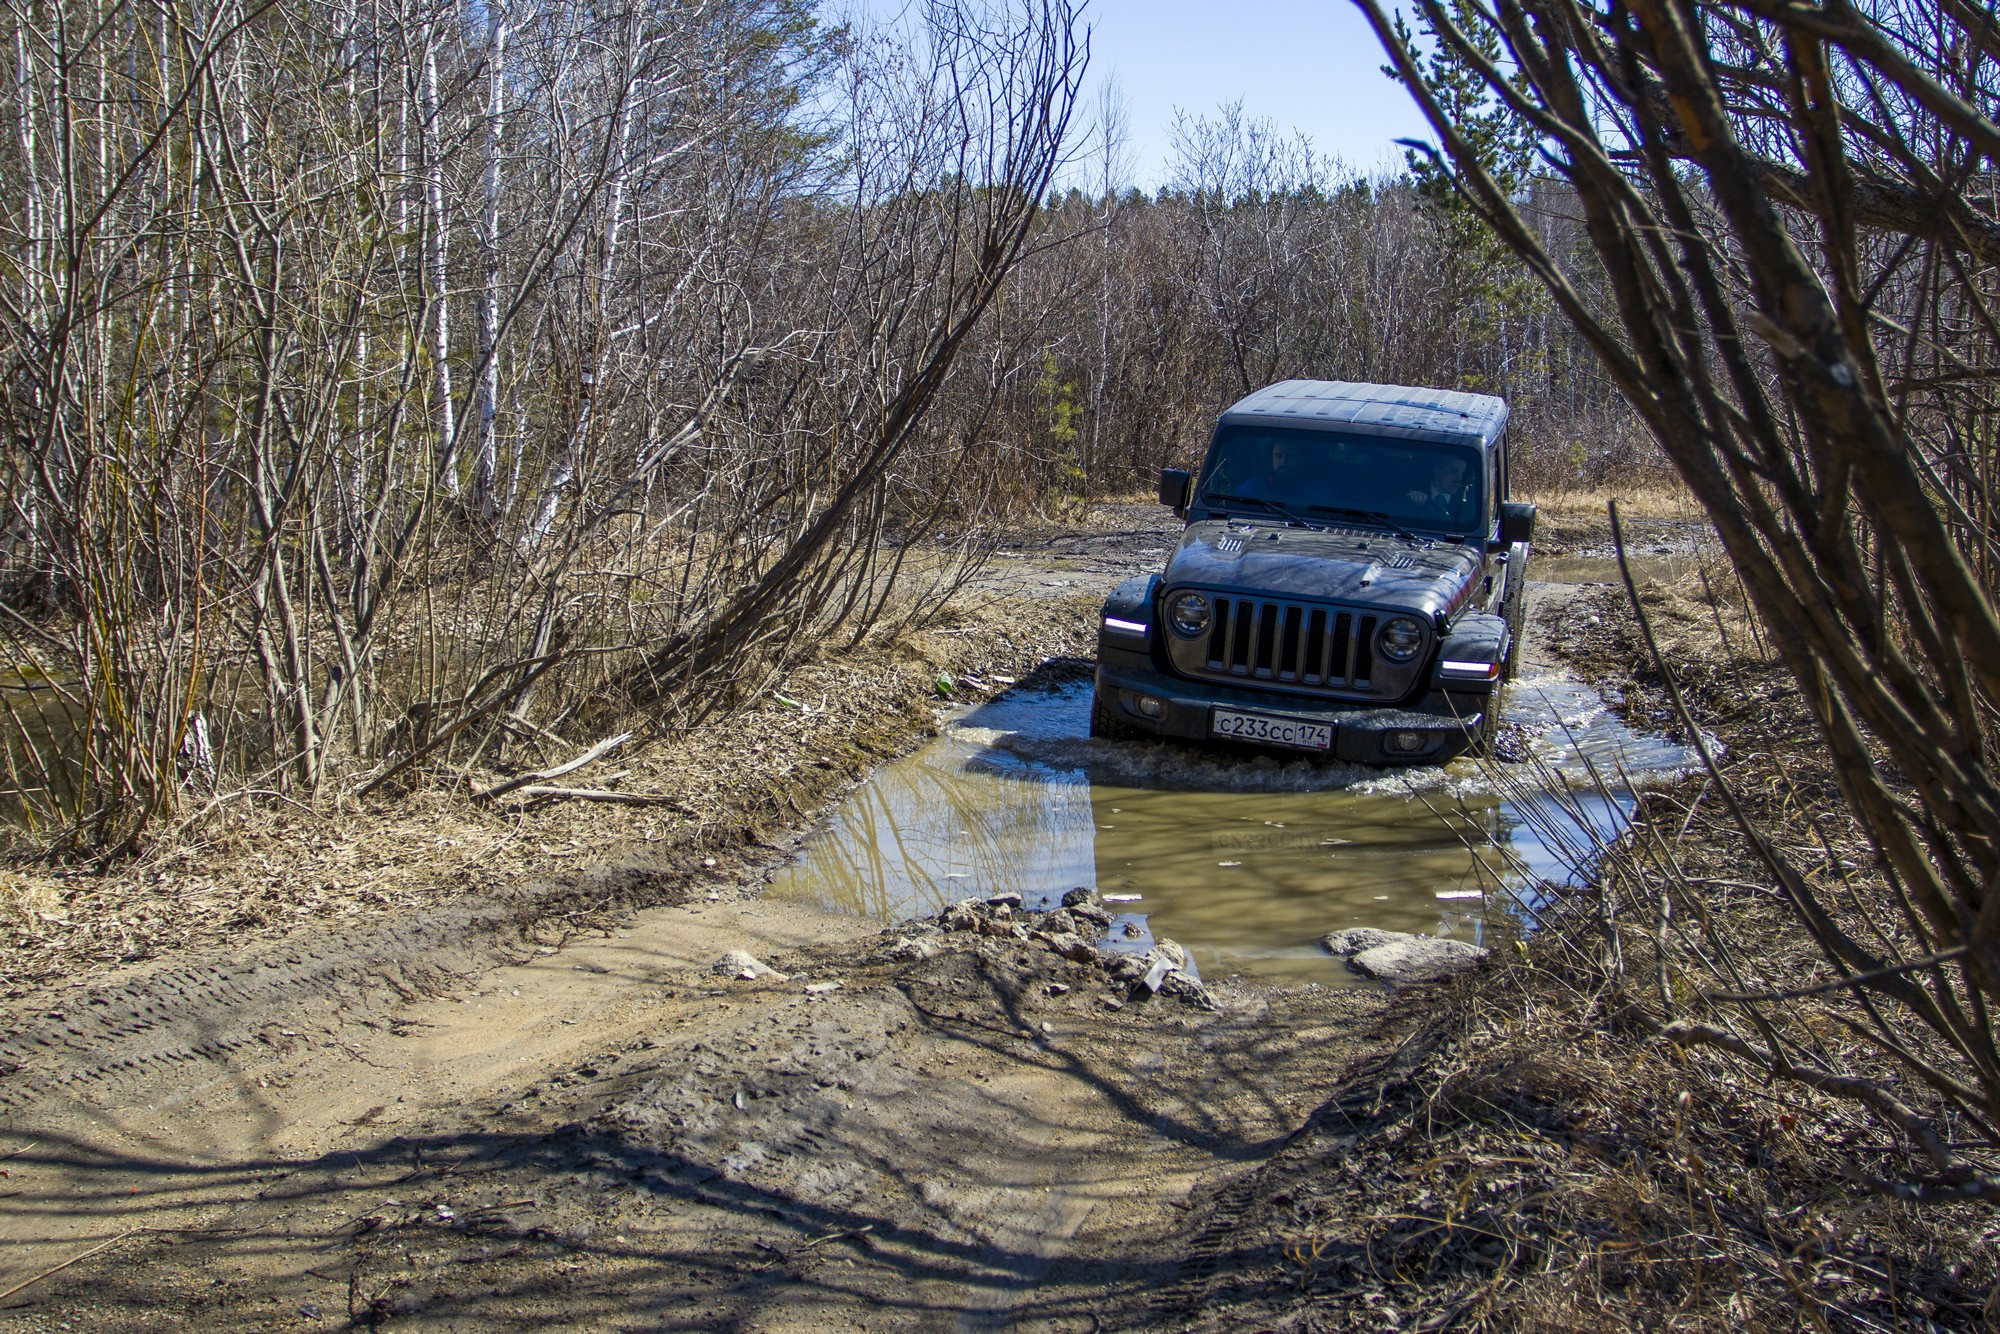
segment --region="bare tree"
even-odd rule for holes
[[[1703,504],[1819,723],[1850,809],[1878,853],[1879,888],[1843,873],[1830,885],[1807,875],[1747,817],[1743,831],[1825,957],[1839,1002],[1814,1022],[1773,1007],[1788,993],[1719,940],[1707,942],[1742,979],[1736,998],[1686,1014],[1670,988],[1626,1013],[1678,1042],[1723,1048],[1781,1077],[1864,1102],[1899,1133],[1922,1165],[1884,1187],[1917,1199],[2000,1198],[1989,1154],[2000,1147],[2000,1055],[1990,1014],[2000,995],[2000,799],[1992,763],[2000,656],[1992,498],[1992,368],[2000,340],[1990,301],[1995,156],[1993,10],[1977,5],[1781,5],[1760,0],[1632,0],[1597,9],[1561,0],[1417,3],[1431,38],[1498,106],[1530,128],[1579,203],[1601,282],[1551,250],[1441,101],[1410,37],[1372,0],[1360,0],[1404,83],[1432,123],[1457,187],[1546,287]],[[1831,1031],[1862,1038],[1874,1062],[1860,1074]]]
[[[860,43],[818,25],[802,0],[729,0],[711,5],[532,3],[195,7],[111,2],[9,6],[19,119],[0,153],[0,233],[12,268],[0,315],[0,466],[13,482],[0,631],[29,677],[0,703],[12,784],[45,842],[109,856],[133,849],[189,783],[376,790],[400,776],[453,775],[522,734],[627,707],[640,676],[680,714],[718,703],[730,681],[782,660],[797,631],[878,617],[909,564],[887,549],[886,526],[939,506],[924,477],[897,472],[929,402],[1023,250],[1064,145],[1083,52],[1067,5],[926,8],[912,29]]]

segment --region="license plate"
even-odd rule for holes
[[[1217,709],[1212,709],[1210,731],[1212,736],[1291,748],[1323,751],[1332,749],[1333,725],[1276,716]]]

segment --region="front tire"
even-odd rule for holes
[[[1489,694],[1480,725],[1467,752],[1477,758],[1492,758],[1495,753],[1495,745],[1501,726],[1506,690],[1505,675],[1501,681],[1496,683]],[[1510,664],[1506,674],[1511,675],[1511,651],[1510,647]]]
[[[1107,699],[1102,692],[1093,688],[1089,733],[1092,738],[1123,741],[1138,739],[1140,734],[1121,718],[1114,703]]]
[[[1527,572],[1529,561],[1529,548],[1527,543],[1516,543],[1511,551],[1509,560],[1507,597],[1501,613],[1509,628],[1510,641],[1502,673],[1502,681],[1512,680],[1521,645],[1524,639],[1528,590]]]

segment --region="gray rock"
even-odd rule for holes
[[[939,925],[944,932],[977,931],[984,920],[983,907],[977,900],[969,900],[950,906],[938,919]]]
[[[1033,937],[1039,940],[1052,952],[1074,961],[1087,963],[1096,961],[1098,951],[1093,944],[1074,932],[1035,932]]]
[[[1206,1010],[1214,1010],[1219,1007],[1205,986],[1184,972],[1177,971],[1164,978],[1160,994],[1184,1000]]]
[[[1366,976],[1388,982],[1405,983],[1425,981],[1449,975],[1475,965],[1487,955],[1488,951],[1457,940],[1428,937],[1406,937],[1363,950],[1348,957],[1348,967]]]
[[[1113,920],[1113,915],[1095,903],[1084,902],[1068,906],[1067,911],[1079,922],[1098,932],[1107,931]]]
[[[937,939],[931,936],[899,937],[885,953],[888,958],[894,960],[922,961],[934,957],[943,947]]]
[[[1112,953],[1106,968],[1110,975],[1117,981],[1128,984],[1137,982],[1149,971],[1152,961],[1136,954],[1126,953]]]
[[[755,980],[769,978],[779,981],[787,980],[787,975],[778,972],[745,951],[737,950],[726,953],[712,965],[712,972],[742,980]]]
[[[1334,931],[1321,939],[1322,947],[1337,957],[1349,958],[1362,952],[1395,942],[1414,940],[1420,938],[1411,934],[1364,927]]]
[[[1059,908],[1040,915],[1036,920],[1036,929],[1051,935],[1065,933],[1080,934],[1080,923],[1074,914],[1068,910]]]

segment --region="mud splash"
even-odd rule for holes
[[[1044,901],[1078,885],[1095,886],[1146,941],[1155,933],[1180,941],[1210,979],[1237,974],[1274,981],[1346,984],[1356,979],[1316,946],[1327,931],[1361,925],[1450,936],[1487,945],[1518,935],[1531,913],[1538,885],[1569,880],[1593,844],[1621,826],[1635,785],[1680,773],[1697,761],[1688,747],[1633,732],[1589,686],[1546,672],[1516,681],[1504,710],[1519,757],[1496,787],[1493,767],[1466,759],[1441,768],[1400,770],[1212,753],[1158,743],[1115,743],[1088,738],[1089,686],[1008,694],[950,719],[940,739],[874,776],[775,878],[771,893],[891,923],[935,911],[956,900],[1013,890]]]

